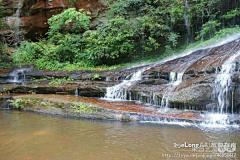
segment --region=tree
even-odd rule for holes
[[[60,62],[64,62],[68,61],[73,64],[76,55],[80,53],[82,50],[83,45],[82,39],[81,41],[82,37],[79,33],[83,32],[89,28],[90,18],[84,12],[83,14],[83,9],[78,10],[77,12],[75,8],[70,8],[65,10],[61,13],[57,15],[55,15],[48,19],[48,24],[50,25],[49,30],[47,33],[49,40],[47,42],[57,46],[54,48],[56,49],[54,53],[53,51],[54,58]]]
[[[91,59],[96,61],[100,60],[98,63],[100,62],[106,64],[113,64],[111,63],[114,59],[116,64],[118,59],[119,60],[123,60],[127,58],[130,58],[131,56],[134,52],[134,42],[133,37],[135,33],[134,32],[133,28],[130,23],[123,18],[117,18],[109,21],[109,23],[100,25],[97,29],[96,31],[90,31],[85,33],[86,37],[87,36],[86,40],[87,42],[86,51],[89,55]]]

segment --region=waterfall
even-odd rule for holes
[[[239,52],[230,57],[222,66],[222,68],[220,72],[217,76],[214,83],[215,87],[214,88],[214,92],[217,97],[217,113],[223,114],[224,113],[228,113],[230,105],[229,102],[232,98],[233,90],[231,93],[232,74],[234,73],[236,66],[235,60],[239,55],[240,57],[240,50]],[[233,108],[233,107],[234,106],[230,107]]]
[[[107,92],[105,96],[105,98],[109,99],[122,100],[127,100],[127,94],[128,94],[127,92],[128,88],[129,88],[134,85],[137,81],[141,80],[141,74],[147,69],[145,68],[143,69],[138,71],[133,74],[130,80],[123,80],[123,82],[117,85],[110,87],[107,88]]]
[[[174,77],[174,79],[176,79],[173,83],[174,87],[175,86],[179,85],[182,81],[183,73],[177,73],[176,76],[177,74],[177,78]]]
[[[23,68],[17,69],[13,71],[9,74],[10,78],[10,80],[8,80],[9,83],[25,85],[26,80],[27,82],[26,73],[28,72],[33,69],[32,68],[32,67],[28,68]]]
[[[174,83],[175,80],[176,82],[176,73],[174,72],[170,72],[170,76],[169,79],[170,83]]]
[[[185,24],[187,32],[187,43],[189,43],[189,38],[191,34],[190,29],[189,19],[188,15],[189,5],[188,7],[188,2],[189,1],[185,0],[185,6],[186,8],[184,12],[184,16]]]
[[[173,4],[172,0],[171,1],[171,8],[170,21],[170,25],[171,33],[173,30],[173,25],[174,21],[173,12]]]
[[[163,95],[161,102],[161,107],[159,108],[163,109],[163,107],[165,111],[167,111],[169,107],[169,96],[168,94],[172,92],[177,86],[181,84],[183,75],[185,73],[180,73],[170,72],[169,79],[170,82],[169,83],[167,87],[167,89],[165,93]],[[161,111],[163,110],[159,110],[159,112]]]
[[[230,125],[234,126],[235,122],[235,116],[233,113],[234,106],[233,105],[233,97],[234,93],[231,86],[232,84],[232,76],[235,71],[236,67],[236,63],[235,60],[239,55],[240,57],[240,50],[229,58],[223,64],[220,72],[217,76],[214,83],[214,88],[213,93],[216,97],[216,101],[217,107],[215,110],[214,107],[212,113],[207,114],[203,116],[205,120],[202,124],[203,126],[220,127],[226,127]],[[232,101],[232,103],[229,102]]]
[[[76,87],[75,90],[75,96],[78,96],[78,87]]]
[[[24,84],[25,82],[25,76],[26,78],[25,74],[26,70],[22,69],[19,69],[14,71],[9,75],[13,78],[9,81],[12,83],[17,84]]]
[[[18,0],[18,7],[16,13],[17,17],[16,30],[16,44],[15,45],[17,49],[20,39],[20,32],[19,34],[20,30],[20,26],[21,22],[20,16],[20,12],[22,5],[21,7],[22,4],[21,0]]]

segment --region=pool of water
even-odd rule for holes
[[[78,119],[71,119],[37,114],[26,112],[8,110],[0,111],[0,160],[7,160],[19,159],[26,160],[46,159],[53,160],[79,159],[86,160],[122,160],[169,159],[183,159],[184,155],[188,159],[196,159],[196,155],[200,157],[197,159],[211,159],[205,156],[225,156],[224,159],[228,156],[233,159],[240,159],[240,130],[237,128],[211,128],[180,125],[156,124],[132,122],[128,123],[105,121],[93,121]],[[193,147],[201,144],[200,148]],[[224,151],[224,146],[226,150]]]

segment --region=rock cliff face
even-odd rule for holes
[[[75,0],[75,2],[70,4],[69,0],[3,0],[3,4],[5,8],[5,12],[4,14],[6,22],[11,28],[15,28],[16,24],[20,23],[21,28],[27,32],[25,36],[34,40],[34,39],[40,35],[45,34],[48,28],[47,19],[54,15],[61,13],[63,9],[74,7],[78,10],[79,9],[84,9],[84,11],[88,11],[92,14],[88,16],[90,16],[93,18],[98,16],[99,12],[105,9],[106,9],[108,4],[103,2],[100,0]],[[18,9],[19,11],[19,16],[17,13]]]

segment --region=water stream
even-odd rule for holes
[[[230,57],[221,67],[221,71],[220,72],[217,76],[215,80],[215,85],[214,90],[217,97],[217,103],[218,101],[217,108],[217,113],[223,114],[224,113],[228,113],[232,112],[231,109],[232,109],[230,101],[232,98],[232,93],[233,91],[231,90],[232,80],[233,73],[234,73],[236,68],[236,64],[235,59],[240,56],[240,50],[239,52]]]
[[[196,155],[203,156],[212,156],[212,159],[217,159],[217,156],[234,156],[229,159],[239,159],[240,151],[238,148],[240,145],[240,137],[239,130],[234,128],[228,129],[221,129],[199,128],[188,126],[157,124],[133,123],[125,123],[106,121],[89,121],[83,120],[62,118],[17,111],[0,111],[0,140],[1,142],[0,159],[6,160],[21,159],[31,159],[44,160],[48,159],[55,160],[78,159],[85,160],[97,160],[148,159],[179,159],[175,157],[171,158],[165,156],[188,156],[188,158],[178,158],[181,159],[196,159]],[[218,145],[225,144],[231,145],[226,151],[218,149]],[[210,148],[206,146],[200,146],[200,148],[190,147],[191,144],[213,145]],[[208,158],[197,158],[200,159],[210,159]]]
[[[21,0],[18,0],[18,7],[16,13],[17,17],[16,32],[16,42],[15,47],[18,48],[18,44],[20,43],[20,24],[21,26],[20,12],[22,5],[21,7],[22,3]]]
[[[16,69],[9,74],[10,80],[8,80],[9,85],[10,84],[19,85],[24,85],[27,81],[28,77],[26,75],[31,69],[32,71],[32,67],[28,68],[20,68]]]
[[[76,87],[75,90],[75,94],[73,95],[78,96],[79,95],[78,92],[78,87]]]
[[[184,19],[187,32],[187,40],[186,38],[187,45],[189,43],[189,39],[191,35],[190,28],[189,15],[188,11],[189,13],[188,9],[189,10],[188,0],[185,0],[185,4]]]
[[[234,91],[232,87],[232,77],[233,75],[236,71],[236,58],[240,56],[240,51],[238,51],[238,52],[229,57],[223,64],[221,67],[221,71],[218,74],[215,80],[214,85],[214,89],[213,93],[216,98],[216,108],[212,108],[212,112],[204,116],[205,120],[204,124],[215,126],[225,126],[234,124],[234,120],[237,119],[237,115],[234,115],[234,110],[233,101]]]
[[[124,81],[119,84],[111,87],[109,87],[108,86],[107,91],[105,97],[105,98],[111,100],[127,100],[127,96],[128,92],[127,94],[128,89],[129,89],[135,84],[136,84],[137,81],[141,80],[141,76],[144,71],[148,69],[146,68],[144,68],[132,74],[132,76],[130,80],[122,80]]]

